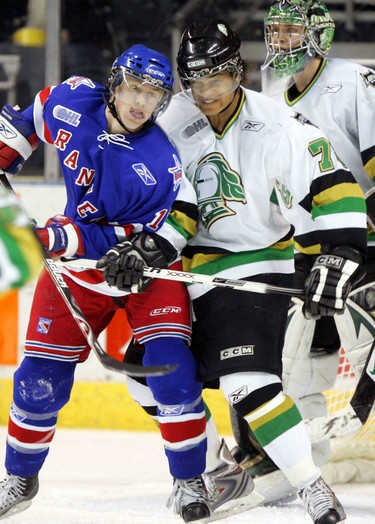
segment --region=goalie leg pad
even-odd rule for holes
[[[357,376],[361,374],[368,354],[375,336],[375,321],[370,315],[355,302],[355,295],[347,301],[347,306],[343,315],[334,317],[336,324],[345,353],[353,369]]]

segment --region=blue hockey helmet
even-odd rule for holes
[[[174,79],[171,64],[168,58],[163,54],[141,44],[135,44],[117,58],[113,63],[110,75],[107,82],[107,88],[110,95],[116,96],[116,88],[123,83],[128,75],[137,79],[143,83],[150,84],[155,87],[159,88],[162,92],[161,98],[153,112],[151,118],[153,123],[157,116],[163,113],[167,107],[173,94]]]

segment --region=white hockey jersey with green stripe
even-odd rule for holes
[[[351,171],[365,192],[374,187],[371,179],[375,179],[375,72],[368,68],[348,60],[334,58],[327,60],[323,60],[310,84],[301,92],[297,91],[294,84],[276,98],[294,110],[301,113],[315,124],[326,134],[339,156]]]
[[[348,244],[363,252],[366,250],[366,219],[363,193],[351,174],[336,157],[328,141],[316,127],[292,117],[289,110],[259,93],[242,88],[239,104],[221,134],[215,133],[208,120],[196,106],[189,92],[175,95],[167,111],[158,121],[180,153],[185,172],[195,188],[198,197],[199,215],[198,232],[184,252],[184,269],[194,272],[231,278],[242,278],[262,273],[290,273],[294,271],[293,224],[299,248],[306,253],[318,253],[322,244],[334,246]],[[207,291],[203,285],[193,285],[190,289],[193,298]]]

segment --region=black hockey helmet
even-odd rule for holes
[[[220,19],[217,19],[206,23],[193,23],[183,33],[177,57],[177,70],[183,87],[187,88],[191,80],[215,74],[223,70],[233,70],[241,79],[243,75],[243,63],[239,53],[241,42],[238,36],[229,26],[226,22]]]

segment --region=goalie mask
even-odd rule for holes
[[[143,45],[138,44],[132,46],[115,60],[112,66],[111,72],[107,82],[105,96],[109,109],[114,117],[118,120],[121,125],[126,128],[119,118],[116,110],[115,103],[116,98],[122,100],[127,101],[143,90],[144,94],[146,107],[150,110],[151,114],[149,125],[153,124],[158,116],[166,110],[173,94],[173,86],[174,82],[172,68],[170,62],[165,55]],[[155,89],[143,89],[143,86],[151,86]]]
[[[304,68],[309,60],[318,55],[324,56],[329,52],[334,35],[335,24],[325,4],[317,0],[281,0],[272,5],[265,19],[265,39],[267,51],[267,57],[262,68],[271,67],[275,78],[280,78],[292,75]]]
[[[229,88],[232,92],[236,90],[239,85],[243,75],[243,63],[239,53],[241,43],[239,38],[223,20],[218,19],[207,23],[193,23],[186,29],[182,37],[180,47],[177,56],[177,69],[180,80],[181,87],[186,90],[194,86],[194,83],[203,77],[212,77],[224,71],[228,71],[231,75],[233,80],[232,84]]]

